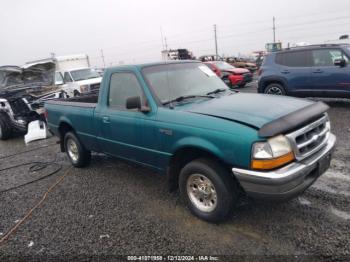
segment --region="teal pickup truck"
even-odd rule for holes
[[[286,200],[299,195],[313,183],[323,173],[328,169],[336,139],[331,132],[329,119],[327,113],[328,108],[324,103],[292,98],[259,94],[245,94],[232,91],[204,64],[195,61],[160,63],[116,67],[107,69],[104,75],[99,94],[46,102],[48,128],[60,138],[61,150],[67,152],[68,158],[75,167],[83,167],[89,164],[91,157],[91,151],[100,152],[143,165],[154,169],[167,176],[171,190],[179,189],[181,196],[191,212],[202,219],[213,222],[222,221],[228,218],[232,212],[239,197],[243,194],[254,198],[276,200]]]

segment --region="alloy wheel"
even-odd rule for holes
[[[203,212],[212,212],[216,208],[217,204],[217,193],[213,183],[210,179],[205,176],[201,174],[193,174],[188,177],[187,183],[187,194],[190,200],[194,206],[198,209]]]

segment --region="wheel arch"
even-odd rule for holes
[[[229,165],[223,161],[219,154],[216,152],[207,148],[196,145],[186,145],[176,149],[169,162],[167,173],[169,190],[174,191],[178,189],[178,181],[181,170],[185,165],[192,161],[196,159],[203,158],[208,158],[213,159],[222,165],[229,170]]]
[[[60,143],[61,152],[65,152],[64,139],[66,133],[69,132],[75,132],[75,131],[72,125],[67,121],[64,120],[60,122],[58,129],[59,133]]]
[[[263,79],[261,86],[261,91],[264,93],[267,86],[274,83],[280,84],[284,89],[286,93],[288,92],[287,87],[287,83],[285,79],[279,78],[269,78],[264,80]]]

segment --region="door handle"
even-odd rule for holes
[[[110,123],[110,118],[107,116],[103,116],[102,118],[102,122],[108,124]]]
[[[291,72],[288,70],[284,70],[280,72],[283,74],[289,74]]]
[[[314,73],[323,73],[324,71],[320,69],[317,69],[312,72]]]

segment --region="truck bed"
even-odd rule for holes
[[[48,103],[52,104],[55,104],[71,106],[88,107],[96,107],[98,100],[98,94],[90,94],[88,95],[83,95],[78,97],[74,97],[65,99],[58,99],[52,100]]]
[[[61,122],[65,122],[71,126],[79,136],[83,144],[89,149],[93,149],[94,139],[95,135],[94,120],[94,112],[97,105],[98,95],[83,95],[85,96],[71,98],[67,99],[60,99],[52,100],[45,102],[45,107],[48,113],[48,127],[55,135],[59,136],[59,131],[58,129]]]

